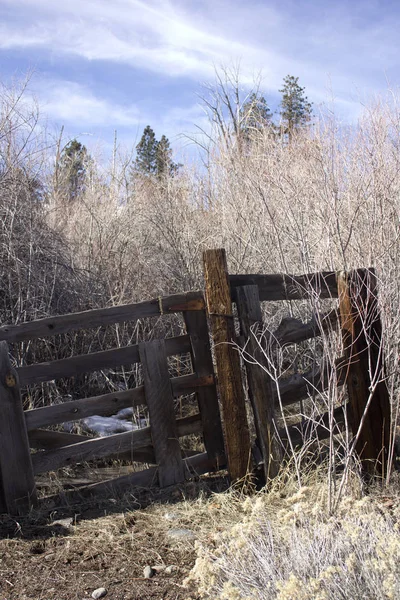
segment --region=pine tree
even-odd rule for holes
[[[65,147],[61,155],[60,164],[60,182],[64,192],[69,200],[73,201],[81,195],[85,188],[86,170],[86,165],[89,159],[86,147],[73,138]]]
[[[271,124],[272,114],[264,96],[258,94],[253,92],[243,106],[241,110],[241,130],[247,137],[252,131],[259,130],[268,126]]]
[[[164,134],[158,142],[155,134],[150,126],[146,126],[141,139],[139,143],[136,147],[137,155],[132,171],[132,178],[138,173],[146,175],[154,175],[159,178],[166,175],[173,176],[178,170],[180,165],[173,162],[172,157],[172,150],[168,139]]]
[[[304,93],[305,89],[298,84],[298,77],[289,75],[284,78],[283,87],[279,92],[282,93],[281,109],[280,113],[282,120],[283,133],[288,135],[290,140],[294,131],[306,125],[310,122],[312,114],[312,105],[308,100]]]
[[[138,172],[145,174],[157,174],[157,149],[158,143],[155,137],[155,133],[149,125],[144,128],[142,137],[139,143],[136,147],[137,154],[134,166],[134,169]]]
[[[156,173],[158,177],[162,177],[164,175],[168,175],[173,176],[178,170],[180,165],[173,162],[172,157],[172,150],[170,147],[170,143],[168,139],[164,134],[160,140],[157,144],[156,155]]]

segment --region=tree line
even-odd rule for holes
[[[283,87],[278,91],[282,94],[278,122],[274,122],[274,116],[264,95],[260,92],[252,92],[239,108],[237,118],[231,106],[227,102],[228,113],[232,112],[233,129],[238,143],[249,142],[253,131],[268,128],[272,135],[281,137],[290,141],[294,132],[308,125],[312,117],[312,105],[305,94],[305,88],[300,86],[298,77],[287,75],[283,81]],[[130,167],[130,176],[132,180],[138,176],[148,176],[161,179],[165,176],[174,176],[182,165],[174,162],[173,155],[169,139],[163,134],[158,141],[151,126],[147,125],[136,148],[136,156]],[[61,154],[59,164],[60,177],[62,185],[69,199],[74,201],[82,192],[85,185],[87,166],[91,160],[86,147],[74,138],[66,145]]]

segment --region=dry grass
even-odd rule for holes
[[[326,482],[314,480],[296,491],[289,485],[243,500],[225,497],[221,504],[223,531],[214,533],[212,539],[206,538],[197,543],[197,561],[187,582],[195,585],[200,597],[224,600],[335,600],[342,599],[395,600],[400,598],[400,495],[398,486],[384,492],[377,490],[369,496],[362,495],[356,488],[344,497],[336,513],[330,516],[326,509]]]

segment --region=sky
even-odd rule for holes
[[[29,90],[39,101],[42,117],[55,131],[64,126],[67,137],[76,137],[89,147],[101,140],[106,151],[111,149],[116,130],[119,143],[131,148],[137,144],[145,126],[151,125],[158,139],[165,133],[177,152],[184,153],[195,126],[206,127],[207,123],[200,97],[204,92],[204,84],[214,82],[215,69],[239,67],[244,92],[249,90],[254,80],[261,77],[261,89],[272,109],[279,110],[279,91],[284,77],[289,74],[297,76],[315,110],[333,105],[341,119],[350,123],[357,119],[363,104],[372,97],[400,84],[400,2],[396,0],[239,0],[63,0],[0,0],[0,81],[7,85],[30,74]]]

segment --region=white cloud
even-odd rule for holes
[[[200,105],[195,103],[188,106],[167,108],[159,114],[152,114],[141,109],[134,104],[128,104],[124,105],[95,94],[86,87],[70,81],[56,80],[48,80],[38,77],[31,80],[29,87],[30,92],[39,100],[41,112],[49,121],[59,126],[64,125],[70,130],[78,126],[96,135],[106,129],[118,130],[120,139],[126,139],[128,146],[136,144],[144,127],[150,122],[157,136],[167,133],[168,137],[177,145],[185,145],[187,141],[181,141],[182,135],[189,134],[194,131],[194,123],[206,128],[208,122]],[[32,100],[29,93],[26,100],[29,104]]]
[[[47,48],[53,53],[71,54],[90,60],[108,60],[143,68],[165,75],[177,76],[184,75],[198,79],[212,77],[214,66],[242,58],[243,76],[248,76],[254,67],[259,68],[262,64],[269,75],[271,70],[269,65],[274,64],[274,71],[279,65],[279,57],[266,48],[260,48],[230,31],[230,12],[214,14],[215,22],[207,20],[207,12],[198,17],[178,9],[179,3],[157,1],[121,0],[110,2],[106,0],[84,1],[70,0],[66,3],[56,3],[52,0],[19,0],[19,8],[25,6],[31,17],[33,9],[36,17],[27,21],[17,19],[13,22],[0,24],[0,48]]]
[[[96,96],[83,86],[69,81],[42,81],[35,86],[36,92],[40,99],[40,103],[45,114],[53,120],[57,121],[61,124],[72,124],[81,123],[88,127],[110,126],[115,127],[129,127],[138,125],[141,119],[139,109],[134,105],[124,106]]]

